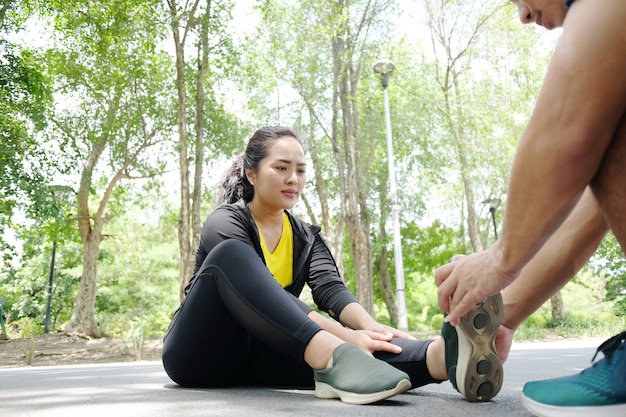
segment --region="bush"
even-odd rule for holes
[[[35,319],[29,317],[25,317],[11,322],[6,325],[7,329],[7,335],[11,338],[28,338],[36,336],[43,334],[43,326],[38,323]]]
[[[437,314],[433,315],[430,321],[430,326],[432,330],[440,330],[443,324],[444,320],[444,316],[441,312]]]

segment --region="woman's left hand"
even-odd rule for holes
[[[415,340],[415,337],[407,333],[392,327],[378,323],[379,322],[374,322],[364,330],[366,330],[384,335],[390,335],[391,337],[395,337],[405,339]]]

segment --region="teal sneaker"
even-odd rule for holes
[[[460,320],[459,324],[455,327],[446,322],[442,325],[441,333],[444,344],[446,366],[448,377],[454,388],[458,391],[470,402],[485,402],[490,400],[500,391],[503,381],[503,368],[495,348],[495,337],[503,318],[503,304],[502,297],[499,293],[478,304]]]
[[[540,381],[533,381],[525,384],[522,396],[522,403],[530,411],[539,416],[548,417],[575,417],[579,416],[590,417],[607,417],[626,416],[626,351],[625,347],[626,331],[615,336],[601,344],[593,358],[592,363],[599,352],[603,352],[603,358],[578,374],[564,377]]]
[[[345,343],[334,349],[329,367],[319,370],[314,370],[315,390],[315,396],[319,398],[338,398],[343,402],[351,404],[367,404],[380,401],[404,392],[411,387],[410,378],[406,373],[395,368],[389,364],[366,354],[353,345]]]

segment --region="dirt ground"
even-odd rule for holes
[[[55,333],[46,335],[38,336],[32,339],[18,339],[0,340],[0,368],[34,366],[66,365],[121,362],[128,362],[142,360],[160,360],[161,356],[162,342],[161,338],[153,338],[145,340],[141,348],[135,347],[132,341],[126,341],[108,337],[96,338],[91,338],[63,333]]]

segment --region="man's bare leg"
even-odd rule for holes
[[[591,188],[594,194],[607,223],[617,239],[623,251],[626,249],[626,116],[624,116],[613,140],[608,149],[598,172],[592,181]]]

